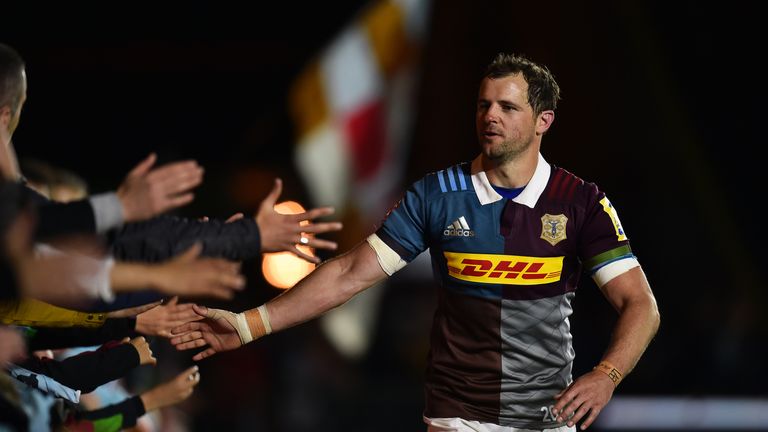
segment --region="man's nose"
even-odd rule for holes
[[[494,123],[498,122],[498,114],[497,110],[494,106],[490,106],[486,111],[484,117],[484,121],[487,123]]]

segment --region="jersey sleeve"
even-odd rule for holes
[[[428,247],[427,236],[426,177],[410,186],[402,198],[388,213],[380,228],[366,240],[376,252],[380,265],[389,276],[414,259]]]
[[[630,247],[629,240],[619,219],[617,211],[605,194],[597,189],[593,184],[589,186],[586,192],[592,195],[588,201],[582,233],[579,254],[587,273],[594,279],[598,286],[602,286],[610,280],[634,267],[640,266]]]

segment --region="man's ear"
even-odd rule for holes
[[[0,108],[0,123],[3,127],[7,129],[7,128],[10,123],[10,122],[12,115],[12,111],[9,105],[5,105],[1,107]]]
[[[537,118],[536,133],[540,135],[546,133],[551,126],[554,121],[555,115],[553,110],[546,110],[539,114]]]

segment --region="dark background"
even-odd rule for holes
[[[621,395],[765,396],[765,269],[758,251],[765,237],[765,214],[758,209],[766,188],[761,169],[764,78],[759,64],[765,51],[758,13],[746,2],[573,2],[449,1],[432,4],[430,30],[424,49],[417,111],[405,182],[476,155],[473,114],[478,81],[485,66],[499,50],[522,53],[549,66],[564,91],[555,124],[542,143],[545,157],[603,188],[613,202],[655,292],[662,314],[662,329],[635,370],[621,385]],[[276,174],[286,181],[285,199],[309,200],[292,164],[294,131],[286,107],[288,87],[299,72],[364,6],[354,1],[255,4],[253,12],[233,5],[198,3],[175,7],[132,4],[100,8],[31,6],[4,9],[0,40],[15,47],[27,61],[28,99],[14,141],[19,156],[41,158],[82,174],[95,193],[116,188],[126,173],[152,150],[163,162],[194,157],[207,171],[194,203],[176,212],[183,216],[227,217],[236,211],[253,212]],[[434,290],[428,283],[395,277],[384,295],[373,345],[367,356],[355,361],[345,359],[329,345],[313,322],[201,363],[202,383],[180,414],[193,430],[423,430],[421,383]],[[584,278],[572,320],[577,355],[574,373],[587,371],[601,358],[615,315],[592,282]],[[278,293],[261,279],[258,262],[244,264],[250,289],[226,307],[237,311],[257,305]],[[191,361],[156,342],[160,362],[182,366]]]

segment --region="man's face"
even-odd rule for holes
[[[536,118],[527,97],[528,85],[522,74],[518,74],[497,78],[484,78],[481,84],[478,96],[476,114],[476,131],[483,153],[487,158],[499,162],[505,162],[511,160],[529,148],[536,138]]]

